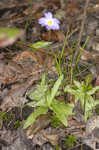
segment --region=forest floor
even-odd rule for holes
[[[99,104],[99,66],[98,68],[99,62],[99,0],[29,0],[4,0],[0,2],[0,150],[86,150],[99,149],[99,105],[96,106],[96,103]],[[41,95],[46,94],[45,97],[49,96],[49,91],[53,93],[55,89],[59,90],[59,94],[55,93],[54,95],[58,102],[69,105],[74,105],[72,112],[73,114],[69,112],[69,106],[68,111],[60,108],[61,106],[54,108],[55,104],[54,103],[53,109],[49,109],[47,113],[40,113],[40,115],[36,116],[35,121],[30,123],[26,129],[22,129],[29,115],[37,108],[35,103],[33,103],[36,108],[26,105],[31,102],[34,102],[37,97],[41,100]],[[52,15],[60,21],[59,28],[58,30],[47,30],[46,27],[42,27],[38,20],[44,16],[44,14],[49,12],[53,14]],[[17,28],[19,31],[18,35],[13,35],[14,29],[11,36],[8,40],[5,29],[3,33],[1,28],[10,30]],[[47,88],[50,90],[46,92],[46,86],[34,93],[34,92],[40,85],[45,73]],[[61,75],[65,76],[59,88],[57,89],[58,85],[55,87],[56,81],[59,81]],[[68,124],[64,125],[64,119],[62,120],[63,115],[66,114]],[[90,88],[95,91],[90,96],[87,94]],[[40,104],[36,103],[40,107],[42,106],[42,102],[40,101]],[[49,108],[52,108],[52,105],[47,104]],[[90,97],[89,102],[86,95]],[[57,111],[61,110],[60,115]],[[68,84],[70,88],[66,88]],[[56,117],[52,117],[55,115],[56,110]],[[74,82],[76,79],[77,83]],[[84,93],[85,97],[83,98]]]

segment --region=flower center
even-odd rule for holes
[[[50,27],[53,23],[52,20],[48,20],[48,22],[47,22]]]

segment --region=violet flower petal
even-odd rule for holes
[[[48,19],[52,18],[52,13],[50,12],[46,13],[43,15]]]
[[[44,14],[45,17],[40,18],[38,21],[39,24],[42,24],[40,25],[44,27],[45,26],[47,30],[51,30],[49,29],[55,30],[59,30],[60,26],[59,28],[60,21],[56,18],[53,18],[52,13],[50,12]]]

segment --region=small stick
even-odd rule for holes
[[[80,43],[81,41],[84,28],[84,25],[86,20],[87,8],[90,0],[86,0],[86,3],[84,8],[83,19],[82,20],[80,32],[78,38],[77,50],[75,52],[73,62],[73,64],[79,55],[80,51]]]

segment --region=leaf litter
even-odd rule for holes
[[[83,13],[85,2],[84,0],[54,0],[50,1],[48,0],[44,0],[31,1],[31,4],[28,0],[14,1],[6,0],[6,2],[0,2],[0,27],[20,28],[19,33],[15,37],[11,37],[11,39],[7,39],[7,34],[5,33],[0,34],[0,94],[1,104],[0,106],[1,112],[6,112],[10,113],[14,109],[22,108],[22,113],[24,112],[24,108],[26,103],[30,101],[27,94],[33,85],[37,84],[41,80],[41,76],[44,72],[49,71],[48,74],[50,78],[56,80],[57,74],[53,52],[57,54],[59,48],[59,55],[64,42],[67,31],[76,31],[67,40],[66,47],[64,51],[64,55],[67,63],[65,67],[69,70],[71,65],[70,63],[71,57],[70,53],[74,53],[76,51],[71,51],[71,47],[75,44],[74,41],[76,41],[79,36],[81,22],[83,19]],[[13,131],[5,129],[5,123],[3,123],[2,131],[0,129],[0,148],[10,150],[24,149],[29,150],[36,149],[36,147],[42,148],[46,150],[55,149],[55,145],[59,145],[59,148],[63,150],[65,146],[62,142],[64,142],[64,138],[69,135],[75,135],[79,143],[82,142],[82,144],[77,144],[70,149],[74,149],[81,148],[85,142],[88,146],[88,142],[86,139],[85,132],[86,124],[76,117],[76,120],[69,117],[69,125],[67,128],[61,127],[53,129],[53,127],[48,116],[44,115],[39,117],[34,124],[24,131],[20,125],[19,130],[12,129]],[[99,5],[98,0],[95,1],[91,0],[89,3],[87,10],[87,14],[84,26],[83,33],[81,38],[80,45],[84,47],[82,51],[81,59],[79,61],[79,66],[84,67],[82,66],[87,65],[87,69],[81,74],[80,73],[80,78],[83,78],[83,74],[91,73],[93,80],[93,86],[99,85],[99,77],[98,60],[99,56],[98,52],[99,48],[98,44],[99,42],[99,36],[98,32],[99,28]],[[58,31],[51,31],[50,38],[48,32],[38,24],[38,19],[42,17],[44,13],[49,10],[55,14],[55,16],[58,16],[61,22],[61,29]],[[28,43],[35,43],[42,40],[52,42],[51,46],[47,47],[39,48],[35,48],[31,47]],[[87,36],[89,38],[88,42],[84,45]],[[18,44],[20,37],[23,44]],[[24,117],[19,119],[24,123]],[[26,108],[26,112],[28,112],[30,108]],[[69,72],[67,72],[67,76],[70,77]],[[21,37],[24,32],[24,39]],[[12,137],[8,135],[11,133]],[[59,14],[58,12],[64,12]],[[96,127],[94,123],[93,127]],[[88,124],[87,128],[90,126]],[[30,136],[32,138],[29,140]],[[18,40],[18,42],[15,41]],[[6,140],[9,139],[9,141]]]

